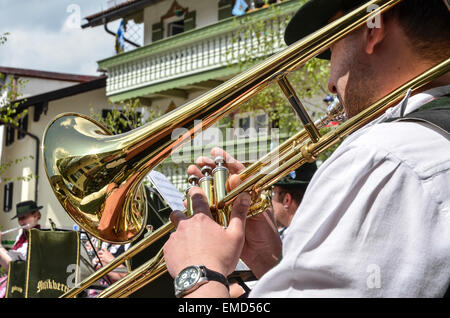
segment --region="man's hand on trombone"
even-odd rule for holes
[[[176,277],[181,270],[188,266],[195,265],[203,265],[228,277],[235,269],[240,257],[258,278],[270,269],[275,266],[281,253],[281,241],[272,214],[268,211],[247,219],[247,215],[251,202],[249,193],[243,193],[239,194],[233,203],[229,226],[224,228],[213,220],[209,207],[202,190],[198,187],[194,187],[188,192],[192,200],[194,215],[188,219],[181,211],[175,211],[171,214],[170,218],[177,228],[166,243],[164,247],[165,262],[172,277]],[[219,148],[213,148],[211,153],[213,158],[221,156],[225,159],[226,167],[231,171],[228,181],[229,191],[241,183],[238,173],[245,169],[244,165],[236,160],[223,150]],[[187,296],[194,297],[223,297],[228,296],[226,287],[216,282],[210,282]],[[202,166],[207,165],[214,168],[215,164],[211,158],[205,157],[199,157],[196,162],[197,165],[191,165],[188,169],[188,174],[202,177],[200,170]]]

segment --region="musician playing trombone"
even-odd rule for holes
[[[181,212],[174,211],[170,218],[177,228],[165,245],[164,253],[169,272],[178,282],[184,282],[186,288],[179,286],[179,297],[229,297],[225,276],[232,273],[240,257],[259,279],[249,297],[443,297],[450,285],[450,156],[449,113],[450,76],[448,72],[421,89],[408,93],[399,104],[393,105],[383,114],[347,137],[330,158],[320,166],[310,183],[297,213],[293,219],[283,245],[270,216],[264,213],[246,220],[246,214],[251,203],[248,193],[241,193],[233,204],[229,226],[224,228],[213,221],[202,192],[197,186],[190,189],[195,216],[188,218]],[[331,61],[329,90],[341,100],[349,119],[394,89],[450,57],[450,6],[447,0],[404,0],[385,13],[348,34],[318,56]],[[287,27],[285,37],[287,44],[291,44],[365,3],[361,0],[311,0],[300,8]],[[212,156],[222,155],[231,173],[230,186],[235,187],[240,181],[236,174],[245,167],[220,149],[213,149]],[[185,279],[196,268],[184,269],[196,265],[206,266],[207,283],[193,286]],[[188,174],[201,174],[196,165],[188,168]],[[435,114],[435,120],[425,116],[423,106]],[[197,165],[210,163],[207,158],[198,158]],[[417,120],[419,114],[429,119]]]

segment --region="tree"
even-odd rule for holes
[[[241,72],[259,63],[275,52],[280,50],[285,46],[280,39],[291,17],[281,14],[280,7],[275,5],[268,5],[266,0],[266,15],[270,18],[260,20],[255,22],[250,15],[245,15],[239,18],[234,18],[239,30],[234,37],[228,53],[229,66],[234,68],[237,64]],[[318,118],[326,112],[326,108],[322,100],[324,96],[328,95],[329,61],[312,58],[301,67],[288,75],[288,79],[313,120]],[[262,111],[270,117],[270,128],[278,128],[281,135],[290,136],[299,131],[304,126],[299,119],[293,120],[296,116],[286,98],[278,85],[272,84],[246,102],[239,108],[239,112],[251,112]],[[338,147],[334,146],[319,157],[320,162],[324,160]],[[228,117],[221,123],[231,125],[231,121]],[[321,130],[322,135],[331,129],[326,127]],[[316,102],[312,101],[315,96]]]
[[[20,120],[24,118],[29,111],[26,109],[20,110],[20,102],[16,102],[21,95],[20,91],[27,82],[19,78],[15,84],[14,79],[10,76],[9,81],[4,74],[0,73],[0,116],[0,125],[11,126],[18,130]],[[3,176],[6,171],[12,166],[29,159],[34,159],[34,156],[23,156],[25,157],[9,160],[8,162],[0,164],[0,176]],[[8,178],[2,177],[3,181],[18,180],[29,181],[34,177],[38,177],[31,174],[27,176],[21,176],[13,178]],[[0,34],[0,45],[6,43],[9,33]]]
[[[152,107],[146,110],[145,114],[138,111],[143,107],[139,99],[125,101],[123,104],[111,104],[111,109],[104,113],[95,112],[91,106],[90,117],[92,118],[101,124],[113,134],[119,134],[139,127],[161,116],[161,112],[155,111]]]
[[[233,68],[237,64],[241,72],[261,62],[275,52],[286,46],[281,40],[282,36],[291,16],[282,15],[279,6],[266,4],[265,9],[267,18],[254,21],[251,16],[247,15],[234,19],[239,29],[235,34],[229,52],[229,65]],[[292,109],[278,85],[273,84],[243,104],[239,111],[254,111],[261,110],[270,115],[271,123],[281,129],[281,133],[291,134],[299,130],[302,122],[292,120],[293,113]],[[327,83],[329,75],[329,62],[318,59],[311,59],[302,67],[289,74],[288,79],[296,91],[299,98],[304,101],[319,95],[323,96],[327,94]],[[304,103],[307,108],[313,111],[313,116],[317,117],[321,114],[315,110],[322,108],[325,112],[323,104],[317,105]]]

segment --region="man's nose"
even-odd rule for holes
[[[335,84],[333,80],[332,82],[331,79],[328,83],[328,88],[330,92],[331,93],[335,95],[337,94],[337,89]]]

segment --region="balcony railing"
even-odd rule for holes
[[[284,47],[283,37],[285,24],[288,19],[300,6],[300,1],[287,1],[270,8],[259,10],[240,17],[229,18],[203,28],[190,31],[158,41],[138,49],[128,52],[100,61],[99,66],[108,72],[107,87],[107,95],[114,101],[137,97],[179,87],[180,83],[176,83],[176,79],[183,79],[183,83],[187,84],[186,78],[201,74],[209,74],[209,78],[203,77],[192,78],[193,81],[213,79],[219,76],[230,75],[237,70],[230,67],[239,64],[243,57],[252,59],[274,53]],[[258,31],[251,26],[259,25]]]

